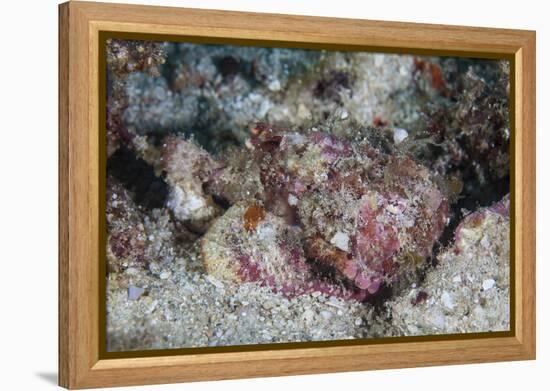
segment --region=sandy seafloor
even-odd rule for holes
[[[509,179],[508,67],[503,62],[384,54],[318,52],[179,44],[159,44],[109,41],[108,69],[107,276],[107,351],[117,351],[332,340],[401,336],[503,331],[510,329],[509,296],[510,235],[507,198]],[[379,147],[389,156],[409,156],[430,173],[430,182],[438,185],[450,206],[444,230],[430,246],[432,253],[418,261],[417,269],[362,302],[315,291],[291,297],[258,281],[246,282],[207,273],[211,261],[201,249],[201,243],[234,202],[213,200],[191,175],[197,166],[185,161],[166,166],[166,137],[171,135],[194,142],[206,155],[221,159],[229,147],[245,151],[250,148],[250,131],[259,121],[306,133],[314,129],[333,135],[350,134],[365,128],[389,147]],[[233,177],[234,184],[222,190],[230,201],[254,190],[258,183],[249,167]],[[198,163],[200,155],[186,156]]]

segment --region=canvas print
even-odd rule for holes
[[[236,45],[107,39],[105,51],[106,101],[106,246],[106,351],[122,351],[399,337],[466,334],[510,330],[510,64],[504,60]]]

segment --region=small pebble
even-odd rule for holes
[[[207,281],[216,287],[222,289],[220,288],[224,288],[224,287],[223,283],[214,277],[210,275],[206,275],[206,277],[205,277]]]
[[[386,58],[384,54],[381,54],[378,53],[374,54],[374,66],[378,68],[383,66],[384,64],[385,58]]]
[[[326,320],[328,320],[332,318],[333,314],[333,313],[329,311],[324,310],[320,312],[321,316]]]
[[[410,324],[406,326],[408,327],[407,328],[412,335],[413,333],[413,335],[418,333],[418,331],[419,331],[417,326]]]
[[[305,105],[301,104],[298,107],[297,115],[298,117],[303,119],[307,118],[311,116],[311,112],[309,110]]]
[[[495,280],[493,279],[487,279],[483,281],[482,286],[484,291],[486,291],[492,289],[495,285]]]
[[[269,310],[273,308],[273,303],[270,301],[265,301],[262,305],[263,308],[267,310]]]
[[[393,137],[394,143],[397,145],[404,141],[408,136],[408,132],[404,129],[400,128],[394,128],[394,132]]]
[[[171,272],[167,270],[164,271],[159,274],[160,279],[164,280],[168,279],[171,275]]]
[[[138,275],[140,273],[139,269],[131,267],[130,267],[126,269],[125,273],[129,275]]]
[[[330,243],[332,244],[341,250],[347,252],[349,251],[349,238],[347,234],[343,232],[339,231],[331,238]]]
[[[279,80],[277,79],[273,79],[268,85],[268,89],[271,91],[275,92],[280,90],[281,89],[281,85]]]
[[[288,200],[289,205],[294,206],[298,204],[298,198],[292,194],[290,194],[289,193],[287,202]]]
[[[443,329],[445,326],[445,319],[444,315],[438,312],[435,312],[432,316],[430,320],[431,324],[436,328],[439,329]]]
[[[131,285],[128,288],[128,299],[134,301],[139,299],[144,292],[146,290],[143,288]]]
[[[451,296],[448,292],[444,291],[442,294],[441,299],[443,303],[447,308],[452,310],[453,309],[455,305],[454,301]]]
[[[311,309],[304,310],[303,317],[306,322],[306,323],[310,323],[313,321],[315,314]]]
[[[487,235],[484,235],[480,241],[480,244],[483,248],[488,249],[490,248],[491,244],[490,240]]]

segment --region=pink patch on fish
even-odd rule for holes
[[[379,280],[377,279],[376,279],[370,283],[367,287],[367,291],[371,294],[375,294],[379,289],[381,284]]]
[[[371,281],[369,277],[368,277],[363,273],[359,272],[355,278],[355,283],[358,288],[362,289],[366,289],[371,285]]]
[[[358,272],[358,268],[356,263],[352,261],[347,261],[349,262],[346,262],[344,267],[342,271],[344,275],[348,278],[353,280],[357,274]]]

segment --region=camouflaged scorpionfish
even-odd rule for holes
[[[289,296],[317,291],[322,293],[361,300],[378,293],[383,285],[390,286],[412,273],[429,256],[448,221],[448,202],[427,169],[406,156],[388,154],[374,147],[366,140],[348,140],[317,131],[303,133],[281,130],[266,124],[259,124],[253,129],[249,146],[253,169],[248,171],[260,185],[251,198],[225,196],[224,189],[242,183],[243,188],[247,187],[246,171],[241,178],[223,179],[227,172],[235,172],[230,161],[220,164],[204,182],[203,189],[215,193],[216,199],[229,199],[230,209],[213,221],[201,241],[202,257],[207,272],[221,279],[242,282],[257,282]]]

